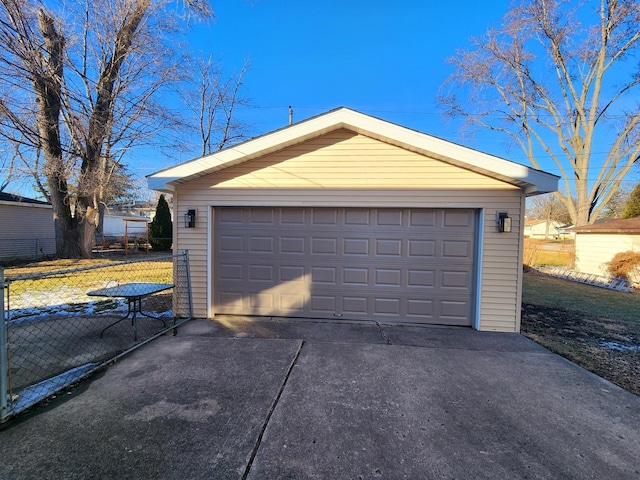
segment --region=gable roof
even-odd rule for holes
[[[42,201],[20,196],[21,195],[12,194],[4,192],[0,192],[0,201],[20,203],[24,203],[44,205],[50,205],[48,202]]]
[[[532,226],[548,222],[546,220],[538,219],[530,219],[525,221],[525,226]]]
[[[456,144],[343,107],[331,111],[291,125],[208,155],[159,171],[147,176],[149,189],[172,192],[176,186],[227,168],[301,143],[339,129],[344,129],[436,159],[522,188],[526,196],[557,191],[558,177],[554,175]]]
[[[640,234],[640,217],[635,217],[633,218],[607,221],[573,228],[570,230],[576,233],[608,233],[631,234]]]

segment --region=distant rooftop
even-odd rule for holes
[[[588,225],[572,228],[571,231],[578,233],[630,233],[635,234],[640,233],[640,217],[635,217],[633,218],[618,220],[613,220],[596,223],[592,225]]]
[[[4,201],[20,203],[25,203],[45,205],[49,205],[49,203],[44,201],[32,199],[30,198],[24,197],[20,195],[12,194],[4,192],[0,192],[0,201]]]

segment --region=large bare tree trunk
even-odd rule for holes
[[[63,72],[64,38],[56,31],[53,21],[40,9],[38,18],[40,29],[44,39],[46,58],[40,58],[42,65],[41,75],[34,77],[33,84],[37,106],[37,125],[42,141],[42,148],[48,170],[47,183],[54,214],[54,224],[57,256],[66,257],[78,256],[77,242],[73,241],[77,234],[74,230],[74,220],[71,213],[71,207],[68,200],[68,187],[64,171],[63,156],[60,134],[60,125],[61,97]]]
[[[164,8],[174,0],[99,0],[72,3],[63,9],[65,17],[71,20],[65,37],[63,24],[54,17],[56,7],[38,0],[0,0],[0,115],[3,121],[0,135],[35,152],[42,152],[43,163],[34,154],[31,171],[41,192],[53,205],[57,255],[61,257],[91,257],[96,228],[100,223],[100,210],[109,199],[118,197],[118,188],[124,188],[128,177],[113,151],[121,158],[125,151],[140,139],[151,135],[171,121],[151,99],[165,86],[180,79],[177,56],[166,55],[167,46],[163,38],[176,32],[171,13]],[[185,0],[182,4],[207,19],[213,15],[207,0]],[[9,95],[17,87],[19,95]],[[161,121],[159,127],[151,119]]]
[[[79,240],[82,256],[88,258],[92,256],[92,247],[96,230],[99,223],[99,209],[102,202],[101,194],[103,190],[101,186],[106,176],[106,164],[103,157],[104,143],[110,132],[114,103],[116,99],[114,93],[115,83],[119,76],[122,65],[130,51],[133,39],[138,28],[150,6],[150,0],[137,0],[131,10],[125,14],[123,23],[116,35],[112,54],[100,75],[97,86],[97,98],[91,114],[85,148],[82,154],[82,161],[76,210],[76,214],[82,227],[79,231]]]

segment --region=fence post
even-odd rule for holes
[[[9,408],[8,401],[9,397],[8,378],[8,345],[7,332],[8,324],[5,315],[5,306],[4,301],[6,284],[5,286],[4,269],[0,267],[0,287],[2,291],[2,295],[0,295],[0,318],[1,322],[0,329],[0,422],[5,421],[9,414]]]

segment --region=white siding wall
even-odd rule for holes
[[[241,165],[181,185],[174,194],[174,213],[180,220],[188,209],[197,209],[196,228],[184,228],[183,221],[176,221],[174,234],[176,250],[189,249],[190,255],[195,314],[202,317],[212,317],[208,285],[211,280],[207,270],[211,223],[215,206],[336,206],[359,207],[468,208],[484,209],[482,264],[480,312],[480,330],[517,331],[520,319],[521,265],[519,250],[523,221],[523,196],[519,188],[366,137],[342,130]],[[512,233],[497,233],[496,211],[506,211],[513,220]]]
[[[125,232],[125,220],[134,220],[130,222],[127,229],[130,236],[137,235],[146,235],[147,228],[143,222],[143,221],[150,222],[147,218],[136,216],[132,216],[105,214],[103,222],[103,235],[108,236],[123,236]]]
[[[526,235],[532,238],[553,238],[558,235],[557,227],[560,227],[560,224],[556,222],[543,222],[532,225],[524,231]]]
[[[575,260],[576,270],[580,272],[592,274],[608,276],[606,265],[617,253],[629,251],[640,251],[640,235],[605,233],[576,233],[575,240]]]
[[[35,204],[0,201],[0,258],[8,259],[15,258],[35,258],[45,255],[51,255],[55,253],[55,236],[53,220],[53,211],[50,205]]]

